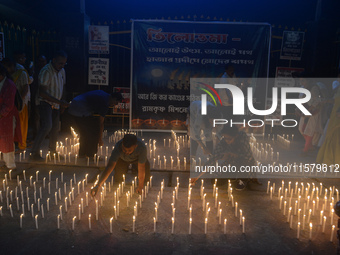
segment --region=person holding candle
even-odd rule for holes
[[[117,183],[121,183],[123,180],[123,175],[126,175],[128,168],[130,164],[138,164],[138,186],[136,190],[137,194],[141,194],[145,184],[150,180],[150,164],[147,158],[147,149],[143,141],[132,134],[126,134],[123,139],[117,142],[112,152],[108,163],[105,169],[101,175],[99,179],[97,184],[92,188],[91,193],[94,197],[98,191],[103,184],[113,171],[114,169],[114,178]]]
[[[116,92],[109,94],[101,90],[94,90],[85,93],[78,96],[73,99],[67,112],[71,115],[72,119],[75,124],[75,127],[79,134],[80,138],[79,157],[93,157],[93,155],[97,153],[98,143],[100,147],[103,146],[102,136],[104,128],[104,119],[110,108],[115,106],[122,101],[123,97],[122,97],[121,93]]]

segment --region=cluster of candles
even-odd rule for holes
[[[26,177],[26,171],[22,171],[23,179],[21,181],[18,174],[16,182],[12,178],[12,172],[6,173],[3,183],[3,188],[0,192],[0,202],[6,204],[6,209],[8,210],[11,217],[15,217],[13,206],[16,200],[16,207],[19,217],[20,228],[23,228],[23,220],[28,217],[27,210],[34,220],[36,228],[38,230],[38,218],[45,219],[45,211],[50,212],[52,206],[56,206],[57,215],[56,220],[58,230],[66,213],[78,211],[78,215],[69,215],[72,219],[72,230],[74,230],[76,221],[81,221],[84,217],[84,211],[87,206],[91,210],[89,204],[93,199],[86,190],[88,175],[86,174],[83,180],[77,182],[76,173],[69,181],[65,181],[63,171],[54,180],[52,178],[53,173],[51,169],[46,177],[41,177],[39,171],[35,171],[35,176]],[[121,198],[123,197],[126,203],[126,208],[133,206],[132,227],[132,232],[136,232],[136,220],[141,211],[143,201],[147,198],[149,192],[152,187],[152,176],[142,191],[142,194],[135,195],[135,188],[137,185],[137,176],[132,180],[130,188],[127,188],[125,182],[125,176],[123,176],[123,181],[119,183],[116,189],[113,189],[113,176],[108,183],[104,183],[94,202],[95,213],[88,212],[88,221],[89,231],[92,227],[92,218],[99,219],[100,208],[104,206],[104,202],[108,192],[112,192],[113,198],[113,204],[108,202],[112,210],[113,215],[109,221],[111,234],[113,231],[113,221],[117,219],[122,208]],[[208,234],[208,223],[211,216],[213,205],[208,202],[203,180],[201,180],[200,197],[202,201],[202,208],[204,219],[204,233]],[[173,191],[168,193],[172,195],[171,204],[172,211],[171,216],[171,233],[175,234],[176,207],[179,197],[180,182],[177,176],[177,184]],[[216,186],[216,179],[213,189],[213,196],[216,212],[216,216],[220,225],[224,224],[224,234],[226,234],[227,228],[227,218],[222,222],[222,204],[219,198],[218,188]],[[164,194],[164,178],[160,186],[155,203],[155,214],[153,218],[154,232],[157,231],[157,222],[159,222],[159,210]],[[241,209],[238,208],[238,203],[234,201],[230,182],[229,181],[228,198],[235,210],[235,217],[240,217],[240,224],[242,227],[242,233],[245,233],[245,218]],[[189,179],[188,187],[187,208],[189,212],[189,226],[188,233],[192,234],[193,214],[192,193],[191,180]],[[1,205],[0,210],[0,215],[3,216],[3,208]],[[15,183],[17,184],[14,189],[9,188]],[[71,210],[72,205],[79,209]],[[77,200],[79,203],[75,202],[75,196],[78,196]],[[230,208],[226,202],[225,209]]]
[[[288,135],[283,134],[281,137],[281,135],[277,135],[277,142],[283,146],[284,148],[289,149],[290,149],[291,140],[290,142],[289,137],[289,135],[287,134]],[[294,139],[294,135],[292,135],[292,140]]]
[[[68,182],[64,182],[64,175],[62,171],[53,181],[52,178],[52,170],[50,170],[47,177],[41,177],[39,171],[35,171],[35,178],[33,175],[26,179],[26,170],[22,171],[23,178],[21,181],[19,175],[17,175],[16,180],[12,180],[12,173],[11,169],[7,175],[6,173],[2,183],[2,190],[0,190],[0,202],[4,204],[6,203],[6,208],[9,212],[10,216],[14,219],[15,215],[14,204],[16,204],[16,209],[19,219],[20,228],[23,228],[23,219],[31,216],[34,220],[36,229],[38,229],[38,217],[45,218],[45,208],[47,213],[50,211],[52,206],[59,206],[58,223],[58,229],[63,215],[63,202],[62,194],[64,195],[65,203],[64,211],[67,212],[68,202],[70,207],[75,199],[76,186],[77,188],[77,195],[84,191],[87,184],[88,175],[86,174],[83,180],[77,183],[76,178],[76,174],[73,174],[73,178],[69,180],[69,187],[66,186]],[[86,192],[86,206],[88,206],[89,200],[88,192]],[[84,202],[83,198],[79,207],[84,211]],[[0,206],[0,216],[3,216],[3,206]],[[13,190],[10,184],[15,184],[16,184]]]
[[[283,179],[282,181],[281,187],[275,187],[275,183],[271,184],[268,180],[267,192],[270,196],[270,200],[273,200],[276,196],[279,203],[279,209],[280,209],[290,225],[290,228],[297,227],[297,239],[300,239],[300,232],[305,230],[309,227],[309,239],[311,240],[313,236],[313,226],[320,226],[322,233],[325,233],[326,227],[331,229],[330,241],[333,242],[335,227],[334,211],[335,199],[339,201],[339,191],[334,186],[328,189],[324,188],[321,182],[317,187],[314,183],[305,185],[305,183],[296,182],[294,186],[289,180],[288,185]]]
[[[256,139],[253,134],[251,134],[250,139],[250,145],[252,152],[254,156],[257,160],[269,160],[273,161],[274,159],[275,153],[274,155],[274,150],[271,145],[272,144],[266,143],[265,142],[265,146],[263,143],[258,143]],[[279,161],[279,152],[277,152],[276,155],[276,160]]]
[[[162,158],[161,155],[156,155],[156,148],[157,150],[156,143],[157,141],[154,139],[150,139],[146,145],[148,149],[150,162],[152,162],[152,168],[164,169],[168,169],[175,170],[173,169],[182,170],[187,170],[187,157],[180,158],[180,149],[185,147],[189,148],[190,142],[187,135],[182,136],[178,136],[174,131],[171,131],[171,138],[168,139],[164,139],[164,149],[170,148],[174,148],[176,151],[176,156],[171,155],[168,159],[164,154]],[[183,162],[183,165],[180,163]]]

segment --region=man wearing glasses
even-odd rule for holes
[[[40,100],[39,108],[41,124],[33,145],[30,159],[41,161],[44,159],[40,156],[40,148],[43,141],[48,134],[49,136],[49,149],[53,155],[56,150],[56,146],[59,124],[60,109],[66,109],[69,105],[66,101],[62,100],[64,86],[66,82],[66,77],[64,67],[67,63],[67,54],[63,51],[60,50],[55,53],[52,60],[40,70],[38,79],[39,89],[39,102]]]

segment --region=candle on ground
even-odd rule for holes
[[[74,231],[75,226],[75,222],[76,216],[74,216],[72,220],[72,231]]]
[[[333,242],[334,233],[335,229],[335,225],[332,225],[332,229],[331,233],[330,242]]]
[[[113,218],[112,216],[110,219],[110,232],[112,235],[113,231],[112,226]],[[133,232],[134,232],[134,231],[133,230]]]
[[[35,218],[35,224],[37,230],[38,228],[38,215],[36,215]]]
[[[20,217],[20,230],[22,227],[22,222],[23,214],[21,214]]]

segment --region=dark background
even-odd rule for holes
[[[291,67],[303,67],[315,77],[335,77],[339,66],[340,46],[340,0],[287,0],[283,1],[271,0],[262,0],[254,1],[250,0],[208,1],[198,0],[148,1],[130,0],[122,1],[100,0],[60,0],[56,1],[36,0],[0,0],[0,16],[1,28],[6,30],[5,21],[9,28],[12,23],[15,30],[19,27],[27,29],[27,41],[32,33],[38,38],[35,45],[31,47],[24,45],[29,60],[35,60],[39,54],[43,54],[50,58],[54,49],[63,48],[69,55],[67,71],[67,90],[71,95],[97,88],[87,84],[88,57],[98,57],[98,55],[88,55],[87,26],[91,25],[110,25],[110,55],[99,55],[110,59],[110,85],[101,89],[111,91],[113,87],[130,87],[130,75],[131,19],[166,19],[200,21],[211,21],[215,20],[243,22],[266,22],[272,25],[272,42],[270,64],[270,76],[274,78],[276,66]],[[305,31],[305,39],[302,57],[301,61],[280,60],[280,52],[282,40],[282,34],[284,30]],[[11,55],[16,48],[7,42],[5,46],[7,56]]]

